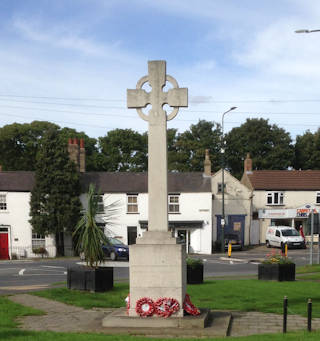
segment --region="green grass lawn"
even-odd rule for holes
[[[287,296],[289,301],[289,312],[306,316],[306,307],[307,299],[311,298],[313,302],[313,317],[320,317],[320,283],[318,282],[320,274],[320,266],[308,266],[297,269],[299,281],[290,282],[259,281],[255,279],[236,279],[210,280],[201,285],[188,285],[187,291],[190,295],[193,303],[197,306],[220,310],[260,311],[265,312],[282,313],[283,296]],[[40,314],[40,311],[11,302],[5,297],[0,297],[0,340],[21,341],[41,340],[50,341],[83,341],[87,340],[144,341],[150,339],[145,337],[121,335],[88,334],[43,332],[32,332],[19,330],[15,321],[18,316]],[[61,288],[54,288],[32,293],[33,294],[66,303],[86,308],[99,307],[125,307],[124,300],[129,291],[128,283],[116,283],[113,290],[105,293],[95,293],[83,292]],[[248,341],[304,340],[311,341],[320,339],[320,331],[311,333],[302,332],[283,334],[253,335],[249,337],[227,338],[231,340]],[[224,338],[206,339],[209,340],[225,340]],[[156,340],[173,340],[161,338]],[[182,341],[188,339],[178,339]]]
[[[288,296],[289,306],[289,313],[306,316],[306,306],[308,298],[311,298],[313,303],[313,317],[320,317],[320,283],[312,281],[279,282],[271,281],[261,281],[254,279],[250,279],[232,280],[226,280],[206,281],[200,285],[188,285],[187,291],[191,297],[192,302],[199,307],[222,310],[256,311],[282,314],[282,309],[284,296]],[[69,290],[65,288],[55,288],[37,292],[33,294],[66,303],[86,308],[99,307],[125,307],[124,301],[129,291],[128,284],[122,283],[117,283],[112,291],[104,293],[92,293]]]

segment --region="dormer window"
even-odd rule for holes
[[[279,192],[277,191],[275,192],[268,192],[267,195],[267,205],[283,205],[283,202],[284,196],[283,192]]]

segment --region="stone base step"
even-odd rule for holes
[[[212,312],[208,309],[201,309],[201,314],[198,316],[190,316],[165,318],[157,317],[149,317],[145,318],[137,317],[131,317],[127,316],[125,308],[119,308],[103,319],[102,324],[104,333],[137,335],[166,337],[167,336],[193,337],[204,336],[219,336],[223,337],[227,336],[229,327],[231,322],[231,314],[224,312]]]

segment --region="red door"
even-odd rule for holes
[[[8,239],[8,233],[0,233],[0,259],[9,259]]]

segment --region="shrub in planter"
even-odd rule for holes
[[[103,244],[107,244],[108,240],[104,233],[97,225],[95,219],[98,209],[98,204],[99,196],[95,194],[95,189],[94,185],[90,184],[87,196],[88,201],[88,205],[82,217],[79,221],[73,234],[76,241],[76,251],[80,254],[82,253],[87,266],[82,266],[72,267],[68,269],[67,280],[67,287],[70,289],[87,290],[96,292],[97,291],[105,291],[111,289],[113,286],[113,268],[99,267],[99,263],[104,261],[104,253],[102,247]]]
[[[295,264],[287,257],[283,253],[277,254],[274,252],[266,256],[268,257],[262,262],[263,263],[258,265],[258,280],[267,280],[288,281],[295,281]]]
[[[199,284],[203,283],[203,271],[204,265],[203,267],[203,262],[201,259],[197,259],[189,258],[189,256],[186,260],[187,266],[187,284]]]

